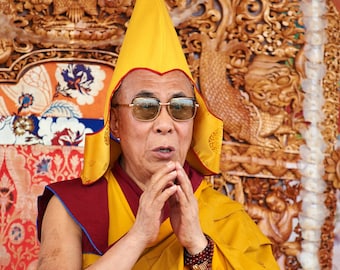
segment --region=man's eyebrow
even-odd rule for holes
[[[146,90],[142,90],[136,94],[135,97],[154,97],[154,93],[150,91]]]
[[[172,97],[176,98],[177,97],[187,97],[187,96],[184,92],[180,91],[178,92],[173,94]]]
[[[136,97],[155,97],[155,94],[152,92],[148,90],[141,90],[140,92],[136,94]],[[174,97],[187,97],[187,95],[181,90],[177,90],[179,91],[175,93],[171,96]]]

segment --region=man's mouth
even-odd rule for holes
[[[174,147],[168,146],[161,146],[156,148],[155,147],[154,151],[160,153],[164,154],[168,154],[175,151]]]
[[[158,149],[160,150],[157,151],[164,153],[168,153],[172,151],[172,149],[168,148],[162,148],[164,147]]]

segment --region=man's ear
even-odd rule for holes
[[[119,127],[118,114],[118,110],[115,108],[111,108],[110,113],[110,130],[113,136],[116,136],[114,137],[119,138]]]

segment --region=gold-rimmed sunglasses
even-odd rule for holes
[[[120,104],[116,103],[112,104],[112,107],[125,106],[132,108],[132,113],[135,118],[140,121],[152,121],[156,119],[159,115],[161,110],[161,106],[166,106],[168,112],[172,119],[176,121],[186,121],[191,119],[195,117],[199,104],[197,103],[195,98],[189,97],[177,97],[171,98],[168,102],[162,103],[157,98],[151,97],[135,97],[130,104]]]

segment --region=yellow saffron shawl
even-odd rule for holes
[[[275,260],[272,254],[270,241],[263,235],[256,225],[246,213],[240,204],[231,200],[226,196],[217,192],[206,181],[202,181],[195,194],[198,201],[201,224],[203,231],[212,238],[215,244],[212,266],[212,270],[223,269],[243,269],[248,270],[267,269],[274,270],[279,269]],[[168,218],[162,223],[156,243],[145,250],[133,268],[133,270],[157,270],[161,269],[174,270],[178,270],[189,269],[184,266],[183,253],[183,248],[177,240],[173,232]],[[108,244],[112,244],[121,238],[131,227],[135,221],[135,217],[118,183],[111,172],[107,172],[105,176],[108,182],[108,187],[110,223]],[[96,255],[83,254],[83,270],[94,262],[100,257]]]

